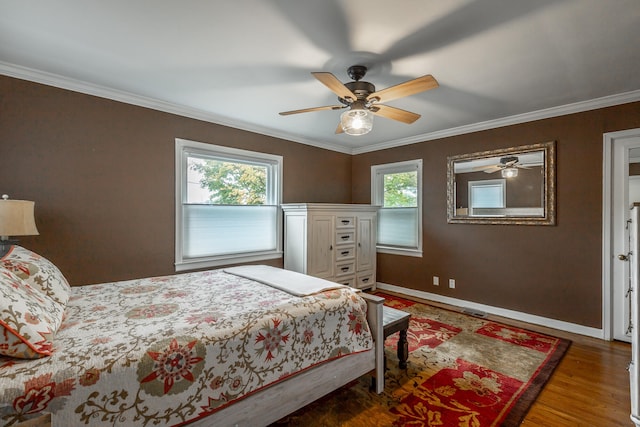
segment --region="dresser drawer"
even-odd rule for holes
[[[336,278],[335,282],[339,283],[339,284],[347,286],[354,287],[356,282],[355,276],[350,276],[346,277]]]
[[[354,275],[355,273],[355,263],[356,262],[353,261],[349,262],[337,263],[335,273],[337,278],[342,277],[340,276]]]
[[[336,228],[354,228],[355,226],[355,217],[353,216],[337,216],[336,219]]]
[[[341,261],[353,259],[355,258],[355,246],[346,246],[344,247],[337,247],[335,253],[336,262],[337,261]]]
[[[336,234],[336,245],[351,244],[355,244],[355,231],[338,231]]]
[[[376,283],[375,282],[375,274],[373,271],[367,272],[359,273],[356,278],[356,287],[360,289],[367,288],[375,288]]]

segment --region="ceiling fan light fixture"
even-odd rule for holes
[[[372,130],[373,124],[373,115],[369,110],[357,108],[353,108],[347,111],[346,111],[341,114],[340,122],[343,130],[346,134],[355,136],[367,134]]]
[[[511,167],[503,169],[502,168],[501,174],[503,178],[513,178],[518,176],[518,169],[515,167]]]

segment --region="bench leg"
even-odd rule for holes
[[[399,340],[397,346],[397,354],[399,361],[399,366],[402,370],[407,368],[407,361],[409,352],[408,348],[407,333],[407,329],[399,330]]]

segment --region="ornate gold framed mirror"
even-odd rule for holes
[[[542,143],[452,156],[448,157],[447,174],[447,223],[503,224],[524,225],[555,225],[555,141]]]

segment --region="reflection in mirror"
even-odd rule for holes
[[[517,224],[533,224],[550,225],[555,223],[555,142],[544,143],[454,156],[448,157],[448,215],[448,223]]]

